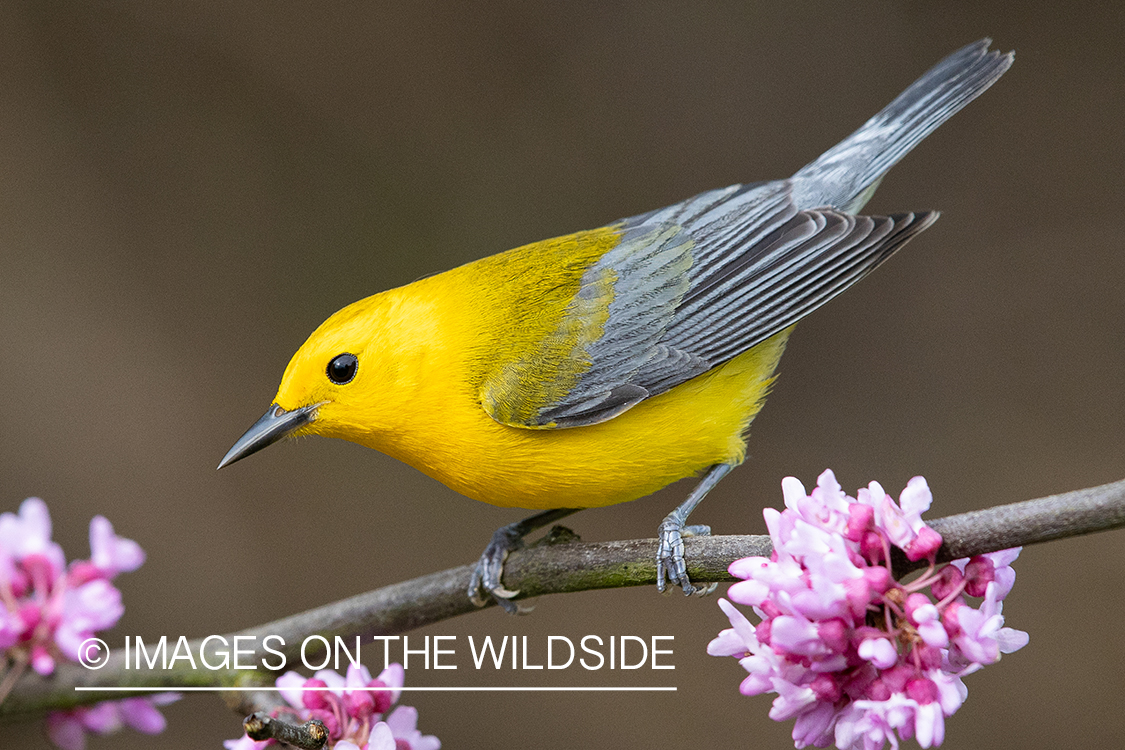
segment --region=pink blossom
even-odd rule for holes
[[[272,745],[277,746],[272,740],[255,741],[245,734],[241,738],[234,740],[224,740],[223,745],[226,750],[261,750]]]
[[[60,659],[79,660],[79,646],[98,631],[115,626],[124,611],[120,592],[108,581],[119,572],[137,569],[145,555],[137,543],[117,536],[107,519],[97,515],[90,523],[92,560],[75,560],[68,569],[62,548],[51,539],[52,523],[46,504],[39,498],[29,498],[21,504],[18,514],[0,513],[0,667],[21,669],[27,666],[43,676],[51,675]],[[158,696],[149,698],[133,698],[52,712],[47,717],[47,734],[58,747],[77,750],[85,746],[85,732],[107,734],[127,725],[146,733],[162,732],[165,720],[155,707],[176,697]]]
[[[987,554],[937,570],[934,561],[942,538],[921,519],[933,498],[923,477],[912,478],[896,503],[875,481],[852,498],[845,496],[831,471],[825,471],[810,494],[792,477],[782,482],[786,510],[766,509],[763,514],[773,543],[773,556],[740,559],[730,566],[731,575],[745,579],[731,586],[728,594],[733,601],[753,607],[761,622],[755,626],[732,604],[720,598],[719,605],[731,623],[707,647],[711,655],[736,657],[748,675],[739,687],[742,694],[776,693],[769,716],[776,720],[795,719],[793,737],[796,747],[836,745],[845,750],[875,750],[914,737],[923,748],[942,744],[946,719],[961,706],[967,693],[960,678],[1027,644],[1027,634],[1004,627],[1001,601],[1014,583],[1013,563],[1019,550]],[[891,547],[898,547],[910,560],[927,559],[930,564],[922,576],[905,585],[894,581],[890,567]],[[974,594],[984,596],[978,609],[965,598]]]
[[[130,572],[137,569],[145,561],[145,553],[135,541],[117,536],[110,522],[100,515],[91,519],[90,530],[91,562],[104,577],[111,579],[121,572]]]
[[[290,721],[304,722],[315,718],[323,722],[329,733],[329,746],[345,750],[439,750],[440,742],[435,736],[421,734],[417,727],[418,712],[415,708],[400,705],[391,710],[401,695],[405,674],[401,665],[396,663],[386,668],[373,680],[366,666],[351,663],[344,676],[332,670],[318,670],[311,679],[290,670],[275,681],[281,695],[292,708],[273,711],[274,716]],[[238,740],[228,740],[224,744],[228,750],[258,750],[268,743],[256,743],[245,736]]]
[[[397,703],[402,693],[402,688],[405,682],[405,671],[401,664],[396,662],[392,663],[380,673],[376,679],[384,685],[390,688],[389,694],[391,699],[392,704]]]
[[[51,540],[52,526],[46,503],[40,499],[32,497],[25,500],[21,505],[18,515],[6,512],[0,515],[0,549],[4,549],[15,563],[26,562],[30,559],[45,563],[44,574],[49,580],[60,574],[65,566],[65,556],[60,546]],[[5,566],[0,564],[0,574]]]
[[[157,734],[164,730],[166,722],[157,707],[180,699],[179,693],[161,693],[151,696],[129,698],[117,701],[107,701],[88,706],[82,706],[67,710],[49,712],[46,718],[47,734],[52,743],[63,750],[85,750],[87,732],[103,735],[117,732],[125,725],[148,734]]]
[[[386,722],[379,722],[374,727],[368,744],[366,750],[395,750],[396,746],[395,738],[391,729]]]
[[[888,669],[898,663],[898,651],[889,639],[879,637],[864,639],[860,644],[857,651],[860,658],[870,661],[875,666],[880,669]]]
[[[368,742],[360,746],[348,740],[342,740],[334,745],[334,750],[395,750],[399,747],[396,743],[396,738],[386,722],[377,722],[372,729]]]
[[[385,722],[378,722],[372,729],[369,740],[362,748],[352,742],[345,740],[340,742],[335,745],[336,750],[396,750],[396,741],[391,730]]]
[[[9,611],[5,606],[0,609],[0,649],[6,649],[15,644],[24,631],[25,625],[18,612]]]
[[[279,691],[280,695],[291,705],[297,708],[301,708],[305,707],[303,700],[305,694],[301,688],[305,687],[307,680],[297,672],[290,670],[276,679],[275,684]],[[310,692],[306,695],[312,695],[315,693]]]
[[[999,660],[1002,653],[1010,653],[1023,647],[1029,641],[1025,632],[1003,627],[1002,604],[997,597],[999,589],[995,583],[989,583],[980,609],[975,609],[963,604],[952,609],[950,616],[957,636],[953,640],[956,647],[969,663],[990,664]]]
[[[46,504],[38,498],[29,498],[22,503],[18,514],[0,513],[0,646],[9,658],[28,663],[40,674],[50,675],[60,657],[78,661],[79,645],[98,631],[115,626],[124,611],[120,592],[107,580],[119,572],[134,569],[143,562],[144,554],[135,542],[116,536],[108,520],[98,515],[92,520],[90,532],[93,560],[74,560],[68,571],[61,547],[51,540],[52,524]]]
[[[403,705],[394,709],[386,718],[386,724],[393,734],[393,738],[396,742],[405,745],[404,750],[440,750],[441,743],[434,735],[424,735],[417,729],[418,713],[417,708]],[[375,750],[374,746],[371,750]]]
[[[75,661],[79,660],[78,650],[81,643],[92,636],[96,631],[113,627],[124,612],[120,591],[104,579],[95,579],[75,588],[68,589],[62,594],[61,617],[55,633],[55,641],[65,655]]]

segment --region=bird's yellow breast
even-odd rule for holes
[[[466,496],[496,505],[537,509],[598,507],[640,498],[716,463],[738,463],[745,454],[745,430],[763,402],[790,329],[715,368],[600,424],[564,429],[524,429],[498,423],[483,410],[481,388],[488,379],[557,333],[586,269],[619,241],[618,231],[611,227],[516,248],[360,301],[340,311],[315,331],[287,368],[276,402],[285,409],[322,401],[317,419],[302,432],[349,439],[402,460]],[[575,331],[573,337],[555,335],[545,356],[559,365],[553,383],[562,390],[583,365],[567,359],[582,337],[599,330],[596,324]],[[355,380],[344,386],[325,387],[321,362],[342,351],[357,354],[360,364]],[[595,320],[601,312],[595,304],[584,312]]]

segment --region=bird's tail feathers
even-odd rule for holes
[[[943,59],[855,132],[794,175],[798,205],[805,207],[829,205],[853,214],[862,207],[883,175],[931,132],[993,84],[1013,64],[1014,52],[1004,54],[990,49],[991,39],[986,38],[966,46]]]

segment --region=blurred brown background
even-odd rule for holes
[[[521,515],[469,501],[407,467],[350,443],[317,439],[279,446],[216,474],[217,460],[267,406],[290,354],[327,315],[360,297],[500,250],[645,211],[730,183],[787,176],[851,131],[947,52],[987,34],[1019,55],[1008,76],[919,147],[886,180],[869,211],[941,208],[944,218],[885,268],[799,326],[782,363],[780,383],[753,429],[747,464],[721,485],[693,518],[723,533],[762,532],[762,504],[781,505],[780,478],[794,474],[810,485],[830,465],[850,492],[876,478],[896,494],[912,474],[927,476],[941,515],[1108,482],[1125,476],[1125,245],[1121,232],[1125,15],[1117,5],[874,3],[252,3],[175,3],[0,3],[0,510],[14,510],[28,494],[46,498],[68,556],[85,555],[88,518],[102,512],[150,554],[142,570],[119,579],[128,611],[109,639],[224,633],[372,588],[473,560],[494,528]],[[789,747],[790,727],[767,720],[769,699],[740,697],[738,664],[705,656],[705,644],[726,622],[711,601],[632,590],[543,598],[532,616],[515,620],[494,609],[426,629],[425,634],[470,635],[675,634],[675,672],[597,675],[602,684],[678,684],[677,694],[412,694],[423,727],[449,747]],[[948,726],[947,747],[1011,748],[1116,745],[1125,730],[1122,535],[1110,533],[1025,550],[1005,615],[1031,635],[1031,646],[968,680],[970,699]],[[171,727],[159,740],[131,733],[91,740],[91,748],[207,748],[240,734],[239,719],[206,694],[167,709]],[[590,541],[648,536],[689,487],[682,483],[646,501],[578,514],[570,525]],[[408,672],[408,684],[590,684],[587,674],[497,675]],[[4,728],[4,747],[46,748],[36,721]]]

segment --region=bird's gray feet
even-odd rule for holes
[[[523,547],[523,536],[541,527],[574,513],[578,509],[551,509],[516,523],[501,527],[494,532],[489,543],[480,557],[471,575],[467,592],[471,601],[478,607],[484,607],[491,597],[510,614],[520,614],[520,607],[511,599],[519,594],[519,590],[509,590],[502,585],[503,566],[510,553]]]
[[[692,584],[687,573],[683,539],[692,536],[711,536],[710,526],[698,525],[684,526],[672,513],[666,518],[659,527],[659,545],[657,557],[657,582],[658,590],[663,593],[668,584],[680,586],[686,595],[706,595],[715,590],[717,584],[713,583],[702,586]]]
[[[522,534],[518,533],[517,523],[497,529],[479,559],[472,573],[468,589],[468,596],[476,606],[483,607],[492,598],[512,615],[518,612],[518,606],[510,600],[520,592],[506,589],[502,584],[503,565],[510,553],[523,546]]]
[[[710,527],[703,525],[686,526],[686,519],[707,493],[734,467],[730,464],[716,464],[709,469],[687,499],[679,506],[665,517],[658,530],[657,577],[658,590],[663,593],[669,584],[680,586],[686,595],[706,595],[715,590],[718,585],[714,583],[704,586],[694,586],[687,575],[683,538],[687,536],[710,536]]]

